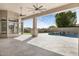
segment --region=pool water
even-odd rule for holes
[[[77,34],[65,34],[67,35],[62,35],[68,37],[79,38],[79,35]]]
[[[66,34],[54,33],[53,34],[52,32],[47,34],[51,35],[57,35],[62,36],[75,38],[79,38],[79,34]]]

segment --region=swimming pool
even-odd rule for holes
[[[64,34],[66,35],[62,35],[68,37],[79,38],[79,34]]]
[[[52,32],[47,34],[52,35],[57,35],[62,36],[75,38],[79,38],[79,34],[62,34],[59,32],[55,33],[57,32]]]

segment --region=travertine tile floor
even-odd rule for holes
[[[53,52],[53,51],[60,54],[67,56],[78,56],[78,38],[69,37],[61,36],[53,35],[49,35],[45,33],[46,34],[42,33],[44,34],[39,34],[39,36],[27,42],[30,44],[35,46],[40,47],[42,48]]]
[[[0,56],[62,56],[62,55],[57,53],[46,50],[36,46],[28,44],[27,42],[33,39],[32,37],[28,37],[26,40],[22,41],[11,38],[7,38],[1,39],[0,37]]]
[[[51,36],[45,33],[46,34],[39,34],[38,37],[34,38],[33,38],[30,36],[26,35],[26,37],[24,34],[24,38],[23,40],[23,35],[19,37],[15,37],[18,39],[12,38],[7,38],[1,39],[0,37],[0,55],[3,56],[56,56],[71,55],[77,55],[78,53],[78,40],[76,38],[72,39],[74,38],[70,39],[72,38],[67,38],[63,37],[65,38],[58,36]],[[73,49],[74,48],[76,49]]]

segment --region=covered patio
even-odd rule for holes
[[[32,9],[30,7],[34,6],[36,8],[34,5],[35,4],[29,3],[31,4],[24,4],[26,3],[22,4],[23,3],[19,4],[13,3],[15,4],[2,3],[4,4],[0,4],[0,6],[3,6],[1,7],[0,8],[0,55],[13,56],[13,55],[18,56],[47,56],[45,55],[50,56],[64,56],[62,55],[67,56],[78,56],[78,38],[72,38],[61,36],[48,35],[48,33],[41,33],[43,34],[38,33],[37,22],[38,18],[37,20],[37,17],[45,15],[52,13],[56,13],[61,12],[66,10],[70,10],[74,9],[79,8],[79,4],[77,3],[63,3],[59,4],[61,3],[47,4],[38,4],[41,5],[46,5],[43,7],[47,9],[45,10],[40,12],[38,11],[34,12],[28,11],[28,8]],[[25,20],[29,19],[32,18],[33,24],[32,32],[30,33],[33,35],[24,35],[23,32],[24,32],[23,23],[24,19]],[[23,7],[23,11],[22,9]],[[79,34],[79,31],[78,32]]]
[[[37,23],[37,17],[44,15],[48,15],[47,14],[59,12],[67,10],[75,9],[79,7],[79,4],[78,3],[74,3],[66,4],[68,3],[63,3],[59,4],[61,3],[57,4],[58,3],[54,4],[56,3],[52,4],[53,3],[49,4],[39,4],[42,5],[46,5],[43,7],[47,9],[39,12],[38,10],[36,11],[29,11],[28,13],[28,8],[32,9],[29,7],[31,7],[35,4],[8,4],[2,3],[4,4],[0,4],[0,6],[2,6],[4,7],[1,7],[1,11],[0,12],[1,12],[0,16],[1,14],[0,18],[1,16],[0,21],[0,26],[1,24],[0,29],[0,37],[11,37],[9,36],[13,37],[11,36],[17,36],[23,34],[23,20],[28,20],[26,19],[32,18],[33,20],[32,37],[33,36],[34,37],[38,36]],[[5,24],[5,26],[2,26],[2,24]],[[23,7],[23,11],[22,9]]]

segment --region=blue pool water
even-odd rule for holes
[[[63,36],[75,38],[79,38],[79,35],[77,34],[65,34],[67,35],[63,35]]]
[[[49,35],[56,35],[68,37],[75,38],[79,38],[79,34],[63,34],[65,35],[58,33],[51,33],[53,32],[49,33]]]

